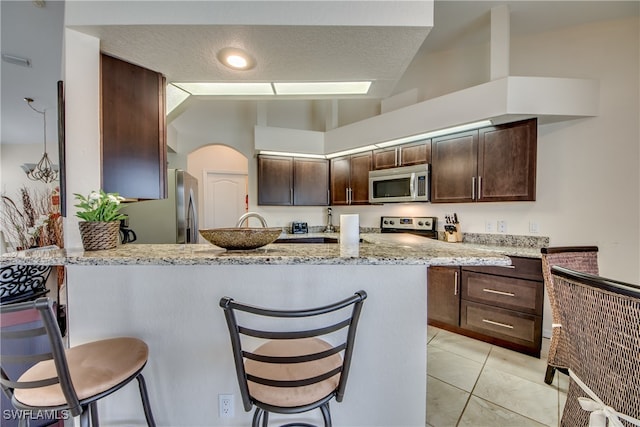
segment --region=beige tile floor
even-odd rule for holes
[[[558,426],[568,387],[568,377],[557,373],[552,385],[544,384],[544,378],[549,340],[543,339],[542,357],[538,359],[440,329],[428,326],[427,371],[427,426],[434,427],[495,427]]]

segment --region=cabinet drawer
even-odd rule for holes
[[[462,271],[462,298],[468,300],[483,303],[537,315],[542,315],[543,303],[543,283],[534,281],[506,277],[467,271]]]
[[[542,268],[541,259],[510,256],[512,265],[508,267],[484,266],[473,266],[463,267],[463,270],[496,275],[501,276],[515,277],[532,280],[543,281]]]
[[[539,348],[541,340],[541,316],[536,316],[463,300],[461,303],[461,327],[470,330],[533,348]]]

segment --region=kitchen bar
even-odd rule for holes
[[[503,250],[452,244],[407,234],[367,233],[363,235],[358,258],[341,257],[339,244],[271,244],[253,251],[226,252],[211,245],[121,245],[114,250],[87,252],[70,250],[28,251],[3,256],[2,263],[39,264],[65,264],[67,272],[68,336],[71,345],[113,336],[128,335],[144,339],[150,347],[150,360],[145,370],[154,414],[159,425],[176,426],[211,425],[248,425],[251,415],[241,410],[227,330],[218,302],[221,297],[228,296],[251,304],[285,308],[317,306],[343,298],[363,287],[369,296],[362,312],[352,369],[344,402],[331,405],[334,424],[352,426],[425,425],[426,401],[426,267],[430,265],[508,265],[510,261]],[[133,384],[100,404],[100,414],[105,425],[145,423]],[[217,407],[218,394],[233,394],[237,401],[235,415],[232,419],[218,418]],[[514,252],[535,253],[535,249],[513,248]],[[320,416],[312,411],[307,417]]]

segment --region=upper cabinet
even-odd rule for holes
[[[329,204],[329,160],[278,156],[259,155],[258,160],[258,205],[303,206],[325,206]]]
[[[397,167],[431,163],[431,141],[427,140],[410,144],[406,144],[399,146],[373,150],[373,170],[385,169]]]
[[[127,198],[154,199],[165,198],[167,194],[166,175],[167,171],[165,97],[165,78],[161,74],[106,55],[101,55],[101,59],[102,167],[102,188],[107,192],[115,192]]]
[[[476,130],[435,138],[432,142],[432,203],[451,202],[530,201],[535,200],[536,155],[537,151],[537,118],[523,121],[483,128]]]
[[[365,152],[343,157],[338,157],[331,159],[331,205],[369,204],[368,177],[369,172],[372,168],[372,160],[373,156],[371,151]]]

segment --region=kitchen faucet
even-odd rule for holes
[[[328,221],[327,219],[328,224],[326,228],[325,227],[325,232],[330,233],[330,232],[334,232],[335,230],[334,226],[332,224],[332,209],[330,206],[328,209],[327,207],[328,215]]]
[[[267,224],[265,219],[259,214],[255,212],[247,212],[241,216],[237,222],[236,227],[237,228],[241,227],[243,223],[243,222],[247,221],[247,225],[248,223],[248,218],[253,217],[259,219],[261,223],[264,228],[267,228]]]

